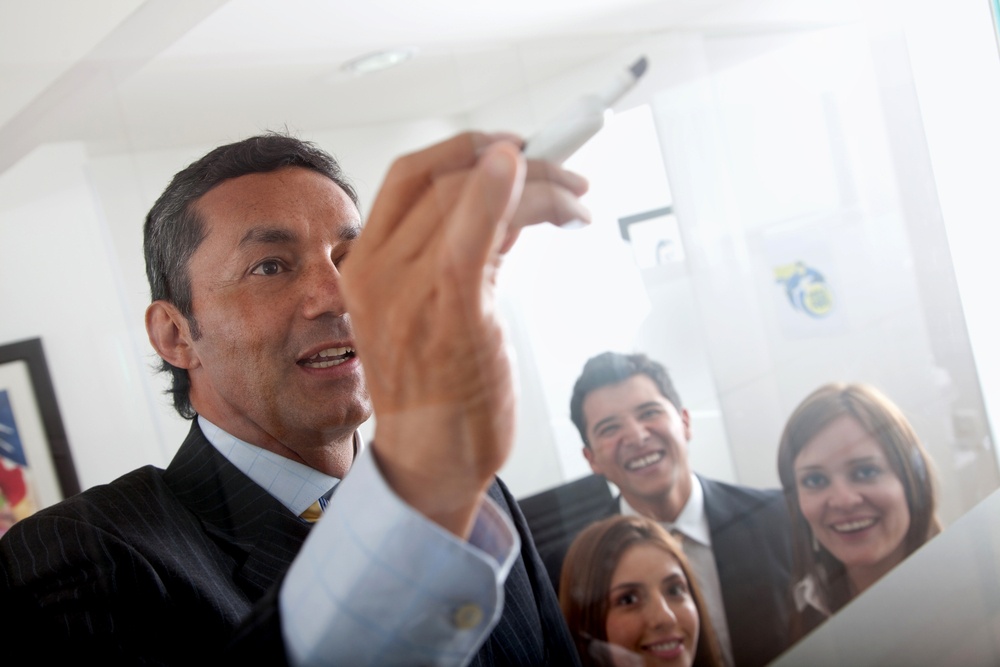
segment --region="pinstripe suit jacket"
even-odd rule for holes
[[[250,659],[252,664],[284,664],[286,660],[276,595],[282,578],[308,534],[308,528],[262,488],[243,475],[209,444],[196,423],[166,471],[148,466],[66,500],[19,523],[0,540],[0,629],[33,652],[32,661],[43,665],[56,660],[94,658],[97,664],[195,664]],[[488,493],[510,515],[522,541],[522,550],[506,582],[503,616],[472,664],[491,665],[579,664],[553,591],[520,512],[508,491],[498,479]]]

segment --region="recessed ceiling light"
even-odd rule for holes
[[[412,58],[417,52],[417,48],[398,48],[367,54],[351,60],[341,66],[342,70],[358,75],[368,74],[378,71],[387,69],[400,64]]]

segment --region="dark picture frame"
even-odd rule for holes
[[[42,345],[41,339],[34,338],[0,345],[0,431],[5,458],[1,463],[8,472],[15,467],[21,468],[26,482],[30,486],[36,511],[79,492],[80,486]]]
[[[649,269],[659,265],[684,263],[685,254],[675,213],[671,205],[627,216],[618,220],[621,237],[631,245],[639,269]]]

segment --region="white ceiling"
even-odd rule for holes
[[[145,149],[216,142],[272,127],[318,129],[461,113],[509,92],[622,48],[642,37],[666,30],[701,29],[729,31],[821,22],[842,12],[845,3],[828,0],[506,0],[502,3],[467,0],[0,0],[0,172],[42,143],[69,140],[87,141],[93,150]],[[419,48],[419,56],[397,68],[362,78],[340,71],[340,64],[368,52],[401,46]]]

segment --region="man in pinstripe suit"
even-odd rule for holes
[[[93,658],[103,664],[229,662],[250,657],[257,664],[573,664],[577,661],[552,590],[516,504],[495,474],[511,448],[514,424],[513,378],[491,292],[499,259],[526,224],[587,218],[577,199],[587,184],[559,166],[525,162],[515,137],[466,133],[399,160],[391,167],[362,233],[356,196],[333,158],[310,144],[282,135],[265,135],[218,148],[176,175],[147,217],[143,239],[153,300],[145,316],[149,339],[171,375],[174,407],[193,422],[189,436],[165,471],[147,466],[19,522],[0,542],[0,626],[30,647],[36,661]],[[356,433],[374,407],[379,415],[373,444],[365,450]],[[327,511],[314,528],[305,518],[316,501]]]

